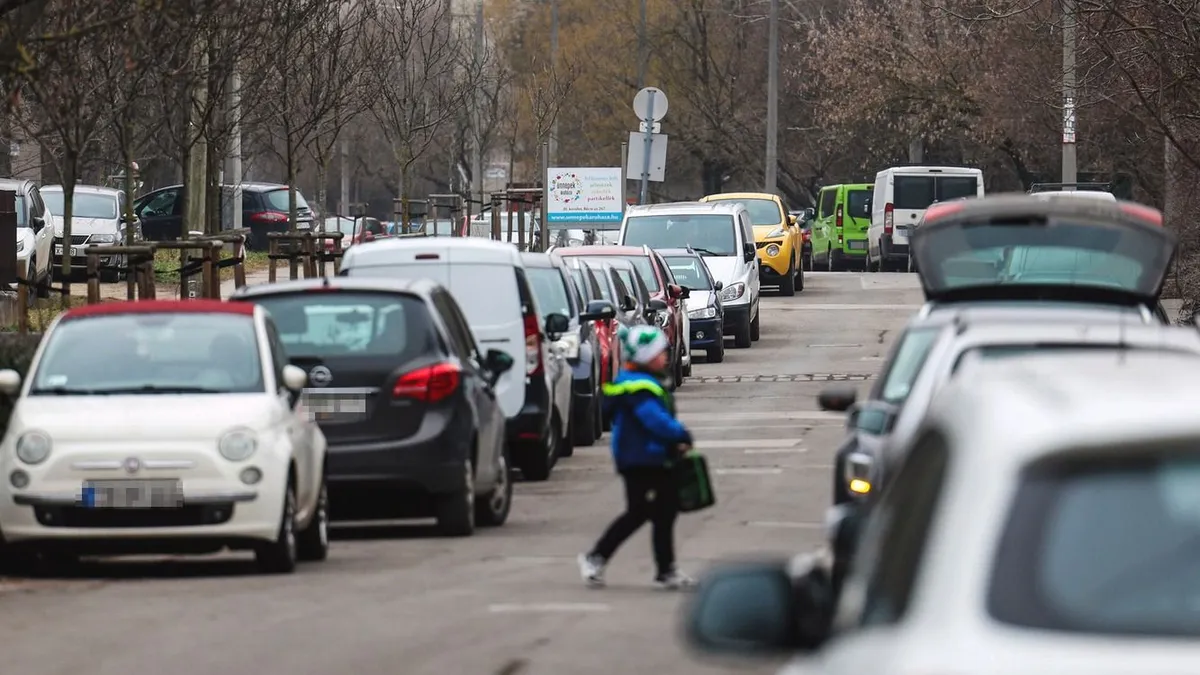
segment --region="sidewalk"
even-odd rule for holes
[[[125,300],[127,296],[127,284],[123,281],[112,283],[100,283],[100,295],[103,300]],[[160,282],[155,285],[155,291],[157,299],[180,299],[180,285],[176,283]],[[268,283],[269,270],[263,269],[247,273],[246,280],[248,286],[264,284]],[[228,298],[236,289],[235,283],[233,279],[222,281],[221,288],[221,298]],[[71,292],[72,297],[87,297],[87,283],[72,283]],[[281,280],[287,279],[287,270],[283,269],[277,277]]]

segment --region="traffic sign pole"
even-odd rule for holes
[[[650,171],[653,136],[655,97],[651,96],[648,101],[646,117],[644,121],[644,151],[639,200],[640,205],[646,204],[648,200],[649,177]]]

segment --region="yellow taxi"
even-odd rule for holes
[[[750,214],[760,263],[760,284],[767,286],[778,286],[782,295],[791,296],[804,287],[802,257],[803,247],[801,230],[780,197],[774,194],[745,192],[707,195],[699,200],[703,202],[734,201],[742,203]]]

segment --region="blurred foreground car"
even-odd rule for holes
[[[103,303],[70,310],[52,324],[37,351],[25,382],[15,370],[0,371],[0,392],[18,396],[0,452],[0,563],[29,563],[35,554],[213,553],[225,548],[253,550],[262,571],[289,574],[299,560],[324,560],[328,549],[328,501],[324,475],[326,440],[298,402],[307,374],[288,363],[269,314],[251,305],[206,300]]]
[[[1195,543],[1200,536],[1200,422],[1193,403],[1200,398],[1200,357],[1137,352],[1034,355],[969,366],[937,399],[909,457],[858,538],[859,560],[843,581],[814,557],[731,566],[703,578],[686,616],[689,643],[704,653],[753,655],[798,654],[780,675],[836,675],[936,673],[1095,675],[1191,675],[1200,654],[1200,578],[1195,573]],[[853,514],[836,514],[828,522],[833,534],[860,526]]]

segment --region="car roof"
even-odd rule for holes
[[[734,199],[721,199],[716,201],[706,202],[673,202],[647,205],[629,206],[626,211],[626,216],[643,215],[706,214],[731,214],[737,210],[746,208]]]
[[[555,253],[533,252],[521,252],[521,259],[526,267],[551,268],[560,268],[564,266],[562,258]]]
[[[351,246],[343,255],[343,268],[350,267],[351,263],[363,266],[375,266],[396,264],[395,254],[419,250],[448,255],[452,253],[465,254],[464,262],[484,262],[501,263],[523,266],[521,254],[513,244],[477,237],[413,237],[378,239],[372,242]]]
[[[308,291],[333,290],[387,292],[426,297],[442,286],[435,281],[423,278],[413,278],[354,276],[341,276],[333,278],[305,279],[283,281],[274,283],[245,286],[237,290],[230,300],[244,300],[258,297]]]
[[[77,184],[74,189],[75,194],[85,193],[96,194],[102,194],[116,197],[123,192],[119,189],[101,186]],[[54,191],[62,191],[64,186],[55,184],[53,185],[45,185],[40,190],[41,192]]]
[[[718,193],[707,195],[701,198],[701,202],[747,199],[759,199],[777,201],[782,201],[782,198],[772,193],[762,192],[730,192],[726,193]]]
[[[253,315],[255,309],[253,305],[209,299],[194,299],[192,300],[143,300],[107,302],[87,305],[70,309],[61,316],[64,321],[98,316],[151,313],[195,313],[245,315]]]
[[[655,249],[657,253],[664,257],[702,257],[700,254],[693,250],[684,248],[665,248],[661,249]]]
[[[957,456],[987,466],[1023,465],[1047,454],[1068,451],[1074,448],[1125,446],[1124,452],[1137,451],[1129,446],[1158,439],[1200,438],[1200,416],[1196,415],[1195,401],[1200,399],[1200,355],[1137,350],[1019,355],[999,360],[974,362],[940,392],[927,414],[927,423],[942,429],[966,446]]]
[[[1053,322],[1086,323],[1111,323],[1119,321],[1160,324],[1146,307],[1063,301],[1011,301],[997,300],[953,303],[926,303],[918,313],[909,322],[909,327],[946,325],[950,324],[969,325],[976,323],[997,323],[1002,322],[1023,324]]]
[[[0,178],[0,190],[13,190],[23,188],[24,186],[32,184],[32,181],[25,179],[18,179]]]
[[[648,255],[644,247],[634,246],[595,245],[591,246],[583,246],[556,248],[554,252],[562,257],[577,256],[643,256]]]
[[[1161,213],[1157,209],[1133,202],[1114,200],[1080,199],[1048,199],[1037,196],[1043,194],[1008,193],[947,202],[946,211],[926,220],[917,233],[922,234],[948,227],[960,226],[963,220],[1025,216],[1032,214],[1063,218],[1080,218],[1092,222],[1117,224],[1161,230]],[[1156,213],[1158,224],[1152,224],[1146,219],[1153,219]]]
[[[257,192],[273,191],[279,189],[287,189],[287,184],[264,182],[245,182],[240,184],[242,191]],[[176,184],[159,187],[151,192],[157,192],[162,190],[183,188],[184,184]],[[221,188],[234,188],[235,184],[222,184]],[[302,194],[302,190],[297,187],[296,192]]]
[[[1030,345],[1044,342],[1048,344],[1082,344],[1113,345],[1126,344],[1132,349],[1152,349],[1182,351],[1200,354],[1200,331],[1193,327],[1136,324],[1132,325],[1116,322],[1101,323],[1061,321],[1057,322],[1035,322],[1020,324],[1004,322],[973,325],[958,333],[956,344],[967,349],[980,346],[1017,345]]]

